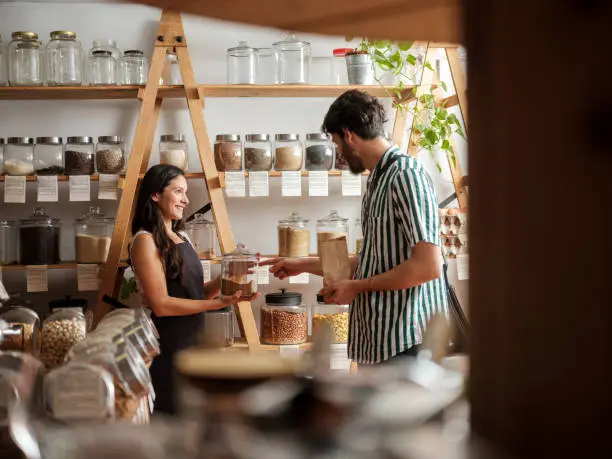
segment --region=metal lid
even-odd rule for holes
[[[182,134],[167,134],[165,135],[161,135],[160,137],[160,141],[165,142],[184,142],[186,137]]]
[[[90,206],[89,211],[74,220],[79,223],[105,223],[114,224],[115,219],[107,216],[101,211],[99,206]]]
[[[51,39],[56,40],[58,39],[75,40],[77,36],[75,32],[62,30],[57,30],[59,31],[52,31],[50,34]]]
[[[65,143],[72,144],[92,144],[93,142],[93,137],[87,136],[73,136],[71,137],[67,137],[67,142]]]
[[[124,52],[124,56],[144,56],[144,52],[140,50],[127,50]]]
[[[30,217],[18,220],[21,226],[29,225],[44,226],[57,226],[61,223],[59,218],[54,218],[49,216],[46,209],[41,207],[35,207],[33,212]]]
[[[17,32],[13,32],[11,36],[13,40],[23,39],[30,40],[38,40],[38,34],[33,32],[21,31],[15,31]]]
[[[214,222],[207,219],[206,219],[205,215],[201,213],[196,213],[198,214],[195,214],[192,220],[188,222],[185,226],[189,228],[196,226],[204,226],[210,228],[214,228]]]
[[[271,137],[267,134],[247,134],[245,137],[246,141],[248,142],[269,141]]]
[[[302,295],[297,292],[288,292],[284,289],[280,289],[282,291],[273,293],[266,294],[265,298],[266,304],[278,306],[298,306],[302,304]]]
[[[69,308],[83,308],[83,309],[87,308],[88,303],[86,299],[78,298],[72,298],[67,294],[65,298],[53,300],[48,303],[51,311],[58,309]]]
[[[238,134],[220,134],[216,135],[216,141],[227,142],[239,142],[240,140],[240,135]]]
[[[36,139],[36,143],[38,144],[55,145],[61,145],[63,141],[62,137],[37,137]]]
[[[123,142],[123,138],[120,136],[99,136],[98,138],[98,142],[100,143],[115,144],[119,144]]]
[[[7,144],[20,145],[29,145],[34,144],[34,138],[28,137],[8,137],[7,140]]]
[[[115,48],[117,47],[116,42],[114,39],[102,38],[97,38],[99,39],[94,39],[92,43],[94,48],[99,47],[106,47]]]
[[[309,133],[305,136],[307,140],[318,141],[329,141],[330,139],[328,134],[322,133],[318,132],[320,133]]]
[[[333,55],[337,57],[344,57],[347,53],[352,52],[355,50],[352,48],[337,48],[333,50]]]
[[[286,36],[283,40],[273,43],[273,47],[283,49],[297,49],[309,47],[312,45],[308,42],[300,40],[298,39],[295,33],[291,33]]]
[[[112,55],[111,51],[105,50],[96,50],[92,52],[92,55],[96,56],[107,57],[111,57]]]
[[[275,136],[275,140],[280,141],[298,141],[299,139],[299,135],[297,134],[276,134]]]
[[[238,46],[227,49],[228,54],[229,53],[254,53],[257,49],[250,47],[246,41],[239,41]]]
[[[347,222],[349,218],[345,218],[341,216],[340,216],[336,210],[332,210],[328,215],[317,220],[317,222],[321,223],[334,222]]]
[[[306,224],[309,220],[303,219],[298,213],[294,212],[292,212],[287,218],[279,220],[279,223],[302,223]]]

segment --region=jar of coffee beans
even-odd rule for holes
[[[98,142],[96,146],[96,151],[95,160],[97,172],[101,174],[119,174],[123,171],[125,163],[125,146],[122,137],[118,136],[102,136],[98,138]]]
[[[240,140],[240,136],[236,134],[221,134],[216,136],[216,141],[214,147],[214,152],[215,164],[218,171],[240,171],[243,169],[242,162],[243,155],[242,144]]]
[[[302,294],[295,292],[287,292],[283,289],[279,292],[271,293],[266,295],[266,304],[261,307],[261,335],[262,343],[274,345],[294,345],[306,342],[308,334],[308,319],[307,308],[302,302]]]
[[[93,138],[89,136],[76,136],[74,137],[68,137],[65,147],[64,156],[65,170],[67,175],[91,175],[95,173],[94,148]]]

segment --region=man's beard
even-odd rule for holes
[[[354,174],[359,174],[365,171],[365,168],[361,160],[348,145],[343,139],[342,141],[342,155],[345,159],[349,167],[350,171]]]

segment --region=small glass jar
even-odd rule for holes
[[[125,161],[125,145],[122,137],[118,136],[99,136],[96,147],[95,164],[97,172],[101,174],[119,174],[124,171]]]
[[[234,309],[230,306],[219,310],[209,311],[205,313],[204,325],[201,334],[200,342],[203,347],[210,348],[224,348],[234,345]]]
[[[17,296],[11,298],[4,303],[0,312],[0,319],[5,321],[14,329],[18,330],[19,334],[11,336],[7,336],[0,345],[0,350],[5,351],[18,351],[38,355],[40,343],[40,319],[38,315],[34,310],[27,306],[27,301]]]
[[[47,82],[49,86],[80,86],[83,82],[83,68],[84,52],[80,42],[77,39],[76,33],[68,31],[54,31],[49,34],[51,39],[46,46]]]
[[[7,175],[13,175],[17,176],[32,175],[34,172],[34,139],[30,137],[8,137],[4,153],[4,173]]]
[[[67,175],[91,175],[95,173],[94,148],[93,138],[88,136],[76,136],[74,137],[68,137],[65,147],[64,156],[65,171]]]
[[[311,57],[311,84],[316,85],[329,85],[333,84],[332,57],[324,56]]]
[[[301,170],[303,159],[303,148],[298,134],[276,134],[275,139],[275,169],[279,171],[296,171]]]
[[[307,227],[308,221],[302,218],[296,213],[292,213],[288,218],[279,220],[278,225],[278,247],[280,257],[308,257],[310,252],[310,233]]]
[[[90,86],[113,85],[117,85],[117,62],[110,51],[104,50],[96,50],[91,53],[88,59],[88,78]]]
[[[261,339],[263,344],[278,345],[293,345],[305,343],[308,337],[308,319],[307,308],[302,302],[302,294],[295,292],[286,292],[283,288],[280,292],[267,294],[265,298],[266,303],[261,308]]]
[[[20,259],[20,264],[24,265],[55,264],[59,263],[60,259],[59,253],[60,229],[61,223],[60,219],[50,217],[47,213],[46,209],[42,208],[36,207],[32,215],[19,221]]]
[[[168,49],[165,58],[164,68],[162,72],[162,76],[160,82],[161,85],[171,86],[174,85],[182,85],[183,83],[181,72],[177,57],[175,53],[169,50]]]
[[[9,84],[12,86],[41,86],[43,83],[43,49],[36,33],[19,31],[12,33],[12,40],[9,45],[8,50],[8,56]]]
[[[346,238],[348,244],[348,218],[341,217],[334,209],[328,215],[318,220],[317,221],[317,249],[319,256],[321,253],[321,243],[326,241],[338,239],[342,237]]]
[[[266,85],[278,84],[276,65],[276,57],[273,49],[269,48],[260,48],[256,50],[257,65],[256,63],[256,80],[257,84]]]
[[[237,47],[227,49],[227,80],[229,84],[254,84],[256,81],[256,49],[249,46],[246,41],[240,41]]]
[[[360,254],[363,248],[363,231],[361,221],[360,219],[356,219],[354,227],[354,231],[352,232],[354,239],[354,253]]]
[[[312,333],[313,337],[322,332],[323,328],[328,327],[330,331],[332,344],[346,344],[348,341],[349,317],[349,305],[326,304],[323,295],[317,293],[317,302],[312,309]]]
[[[69,350],[77,343],[85,339],[86,335],[86,320],[84,314],[77,308],[62,308],[53,313],[43,322],[41,344],[41,359],[46,366],[51,369],[62,365]]]
[[[256,275],[254,273],[255,269],[258,264],[258,256],[248,251],[243,244],[238,244],[234,251],[226,254],[224,254],[221,266],[221,291],[222,295],[232,295],[238,291],[242,292],[241,299],[247,300],[255,294],[258,288]]]
[[[3,138],[0,138],[0,175],[4,174],[4,156],[5,142]]]
[[[123,56],[120,60],[119,64],[120,84],[123,85],[145,85],[148,77],[148,62],[144,55],[143,51],[137,50],[126,50]]]
[[[311,44],[297,39],[295,34],[289,34],[284,40],[273,43],[273,47],[276,53],[277,59],[277,81],[281,84],[307,84],[310,82],[311,54]]]
[[[268,171],[272,169],[273,163],[273,153],[271,140],[269,134],[247,134],[245,138],[244,155],[245,169],[249,171]]]
[[[64,159],[63,145],[63,141],[61,137],[37,137],[34,149],[34,167],[36,175],[61,175],[65,172],[63,163]]]
[[[130,393],[137,397],[144,395],[152,391],[152,386],[150,374],[144,361],[141,357],[138,352],[135,352],[133,346],[128,345],[129,341],[125,339],[124,343],[115,341],[116,349],[115,358],[123,379],[129,387]]]
[[[309,171],[328,171],[332,168],[334,156],[334,151],[330,137],[326,134],[322,133],[309,133],[306,137],[305,160],[305,169]]]
[[[7,51],[7,47],[2,41],[1,34],[0,37],[0,86],[8,86],[8,72]]]
[[[135,321],[122,329],[126,338],[136,344],[137,343],[142,346],[143,352],[141,356],[145,362],[145,363],[150,364],[156,356],[160,355],[160,347],[159,342],[155,336],[145,327]]]
[[[17,220],[0,218],[0,266],[16,264],[18,262],[19,234]]]
[[[186,172],[188,169],[188,152],[187,145],[185,141],[185,136],[181,134],[173,134],[171,135],[162,135],[160,138],[160,143],[159,147],[160,153],[160,164],[166,164],[173,165],[181,169]]]
[[[99,207],[92,206],[87,214],[75,220],[75,242],[76,262],[86,264],[101,264],[105,263],[109,252],[115,220],[101,213]]]
[[[243,169],[242,164],[243,153],[240,135],[234,134],[221,134],[216,136],[216,141],[214,145],[214,152],[215,164],[218,171],[240,171]]]
[[[212,259],[216,257],[216,231],[214,222],[206,219],[204,215],[197,213],[193,219],[185,224],[185,228],[198,255],[202,259]]]

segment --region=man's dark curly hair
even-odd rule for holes
[[[331,134],[337,134],[343,138],[343,128],[351,131],[366,141],[384,135],[384,124],[387,120],[385,109],[378,99],[362,91],[354,89],[345,92],[335,100],[329,109],[324,119],[322,127],[323,132]]]

